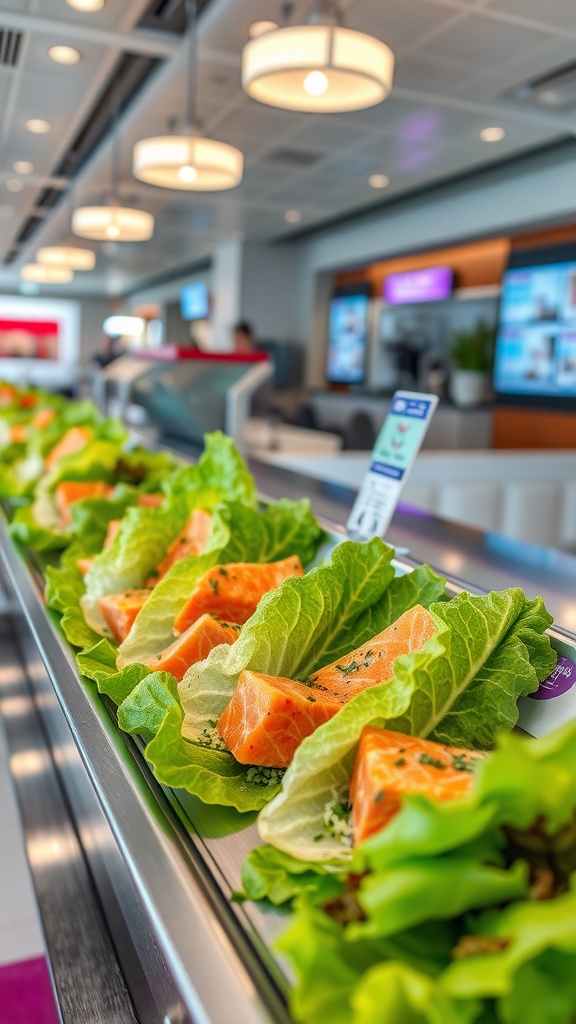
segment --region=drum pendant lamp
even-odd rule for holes
[[[242,58],[242,85],[250,97],[268,105],[301,112],[332,113],[364,109],[382,102],[391,92],[394,67],[394,53],[384,42],[370,35],[345,27],[338,4],[332,0],[318,0],[313,5],[308,22],[300,25],[287,24],[256,35],[244,47]]]
[[[219,141],[206,138],[196,117],[196,0],[187,0],[188,17],[187,108],[185,121],[180,134],[162,136],[143,139],[136,144],[133,155],[133,172],[136,179],[159,187],[191,191],[218,191],[233,188],[241,182],[243,173],[243,154],[237,148]]]
[[[119,196],[120,163],[118,119],[118,110],[116,104],[113,113],[112,146],[112,174],[110,198],[106,205],[77,207],[72,214],[72,230],[77,236],[93,240],[126,242],[147,241],[152,237],[154,230],[154,216],[146,211],[122,205]]]

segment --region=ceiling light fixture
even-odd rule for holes
[[[308,23],[295,26],[288,24],[259,33],[245,44],[242,57],[242,84],[249,96],[263,103],[280,108],[309,112],[343,112],[371,107],[383,101],[391,91],[394,66],[394,53],[384,42],[368,34],[350,29],[344,25],[339,5],[333,0],[315,0]]]
[[[483,141],[492,143],[501,141],[504,139],[506,132],[502,127],[497,126],[493,126],[482,129],[479,133],[480,139]]]
[[[120,163],[118,120],[118,109],[115,105],[113,113],[112,142],[112,165],[110,198],[107,205],[79,207],[72,213],[72,231],[80,237],[100,241],[125,242],[147,241],[152,237],[154,230],[154,218],[151,213],[130,207],[122,206],[119,195]]]
[[[11,192],[16,193],[21,192],[24,187],[24,183],[19,179],[8,179],[5,184],[6,189]]]
[[[81,52],[75,48],[67,45],[53,45],[48,50],[48,56],[55,62],[64,65],[73,65],[79,63],[82,58]]]
[[[264,33],[278,28],[279,26],[276,22],[267,20],[259,20],[254,22],[249,26],[248,31],[249,38],[255,38]]]
[[[300,210],[294,209],[290,209],[285,212],[284,216],[285,222],[293,224],[299,223],[302,219],[302,214]]]
[[[90,271],[94,269],[96,260],[96,254],[91,250],[73,246],[50,246],[39,249],[36,256],[38,263],[48,266],[64,267],[74,271]]]
[[[93,12],[101,10],[105,5],[106,0],[66,0],[67,4],[74,9],[83,12]]]
[[[165,188],[194,191],[220,191],[236,187],[242,180],[244,159],[241,151],[230,145],[205,137],[196,116],[196,0],[188,0],[186,5],[188,16],[189,47],[187,67],[187,107],[185,121],[180,134],[172,136],[162,136],[143,139],[135,145],[133,155],[133,173],[136,178],[146,183]]]
[[[32,173],[34,169],[34,165],[30,162],[25,160],[17,160],[13,165],[13,170],[17,173],[23,175],[27,175]]]
[[[44,119],[36,118],[30,118],[25,123],[25,128],[30,132],[34,134],[45,134],[50,132],[52,127],[50,122]]]
[[[20,271],[20,276],[23,281],[41,284],[67,284],[71,282],[74,276],[72,271],[63,267],[52,267],[39,264],[24,264]]]
[[[385,174],[381,174],[377,173],[370,176],[368,180],[370,187],[377,189],[383,189],[389,186],[391,180]]]

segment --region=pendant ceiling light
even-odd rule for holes
[[[69,284],[73,279],[73,272],[69,268],[63,267],[50,266],[43,264],[25,264],[21,269],[20,276],[23,281],[41,284]]]
[[[233,146],[205,137],[196,116],[196,0],[187,0],[189,46],[187,64],[187,108],[185,121],[180,134],[148,138],[136,143],[133,156],[133,173],[136,178],[146,183],[165,188],[193,191],[218,191],[233,188],[241,182],[243,173],[243,153]]]
[[[147,241],[152,237],[154,229],[154,218],[152,214],[136,208],[123,206],[119,197],[120,163],[118,119],[118,109],[116,104],[113,114],[112,143],[112,176],[110,197],[107,205],[79,207],[74,210],[72,217],[72,231],[80,237],[93,240],[126,242]]]
[[[389,95],[392,85],[394,65],[394,53],[384,42],[367,34],[344,26],[339,6],[332,0],[320,0],[313,4],[308,23],[300,25],[285,25],[257,35],[245,45],[242,57],[242,84],[248,95],[261,102],[273,106],[297,111],[334,113],[361,109],[377,105]]]
[[[48,266],[69,268],[74,271],[90,271],[94,269],[96,258],[95,253],[91,250],[73,246],[64,245],[58,246],[42,247],[37,253],[37,257],[38,263]]]

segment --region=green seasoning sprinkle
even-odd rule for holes
[[[405,765],[406,763],[406,759],[402,757],[399,757],[396,761],[395,759],[394,765],[400,767]]]
[[[285,769],[257,766],[251,766],[246,773],[246,778],[247,782],[265,786],[275,786],[280,784],[285,773]]]
[[[316,698],[312,696],[309,696],[306,698],[308,702],[314,703],[316,702]]]
[[[313,842],[318,843],[316,842],[320,842],[325,838],[323,834],[318,834],[313,837]]]
[[[466,761],[467,755],[463,753],[462,754],[452,755],[452,766],[455,771],[463,771],[473,773],[475,769],[474,764],[481,759],[479,758],[472,758]]]
[[[219,567],[219,571],[220,575],[225,576],[229,575],[228,574],[228,570],[227,569],[223,567]]]
[[[304,685],[310,688],[314,688],[324,692],[328,692],[328,688],[325,686],[316,682],[313,677],[307,679],[302,681]]]
[[[376,795],[374,799],[374,803],[376,804],[380,803],[383,799],[385,795],[385,790],[380,790]]]
[[[179,543],[182,545],[188,543],[188,538],[185,536],[181,538],[180,539]]]
[[[153,570],[151,570],[149,574],[150,577],[158,577],[159,575],[159,571],[155,569]]]
[[[418,759],[421,764],[430,766],[441,770],[445,769],[446,765],[439,760],[434,758],[424,752],[423,754],[419,755]]]
[[[353,660],[348,666],[344,666],[339,664],[336,665],[336,669],[341,672],[344,677],[352,673],[353,672],[358,671],[360,666],[356,660]]]
[[[214,594],[214,595],[218,595],[218,581],[214,579],[210,579],[209,582],[211,588]]]

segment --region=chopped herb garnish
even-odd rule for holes
[[[383,799],[385,795],[385,790],[380,790],[376,795],[374,799],[374,803],[376,804],[380,803]]]
[[[247,770],[246,778],[248,782],[264,786],[275,786],[280,784],[284,775],[285,769],[269,767],[253,766]]]
[[[425,753],[419,755],[418,759],[421,764],[428,765],[436,768],[440,770],[445,769],[446,765],[442,762],[440,760],[436,759]]]
[[[228,570],[222,566],[220,566],[218,572],[219,570],[220,575],[225,576],[229,575],[228,574]]]
[[[353,672],[358,671],[360,666],[356,660],[353,660],[346,666],[338,664],[336,665],[336,669],[341,672],[343,676],[347,676]]]
[[[395,760],[394,765],[400,767],[404,766],[406,764],[406,760],[404,757],[400,757]]]
[[[481,759],[477,758],[472,758],[467,760],[468,755],[461,753],[463,754],[452,755],[452,768],[457,771],[474,772],[474,763]]]
[[[212,579],[209,580],[209,584],[214,594],[214,595],[218,595],[218,580],[210,578]]]
[[[316,702],[316,698],[312,696],[309,696],[305,699],[308,701],[312,703],[314,703]]]
[[[317,843],[318,842],[322,841],[324,839],[324,835],[322,834],[318,834],[313,837],[313,842]]]

